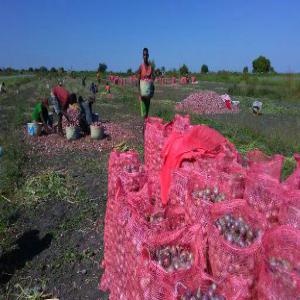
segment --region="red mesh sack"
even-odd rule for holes
[[[252,288],[255,273],[255,269],[257,265],[257,258],[261,250],[261,240],[262,230],[264,227],[264,220],[247,205],[244,200],[236,200],[234,201],[225,203],[221,203],[214,205],[211,211],[212,222],[209,227],[208,236],[209,258],[212,274],[218,278],[226,278],[231,275],[238,276],[242,275],[246,279],[248,280],[248,285],[249,289]],[[249,226],[255,231],[259,232],[257,237],[249,247],[239,247],[227,241],[220,233],[215,224],[217,219],[229,214],[236,218],[242,217]]]
[[[141,191],[137,192],[126,193],[122,187],[120,180],[117,184],[116,203],[112,217],[108,220],[106,217],[104,239],[104,263],[105,271],[100,284],[101,289],[110,291],[110,299],[144,299],[140,294],[139,281],[136,276],[138,267],[137,258],[140,255],[143,243],[148,240],[150,235],[153,235],[155,231],[165,230],[164,224],[165,220],[157,223],[150,223],[147,216],[156,211],[155,207],[151,205],[146,184]]]
[[[187,192],[186,211],[187,209],[188,220],[189,224],[200,224],[205,234],[207,231],[207,226],[210,220],[210,211],[214,203],[209,200],[209,196],[206,192],[209,190],[211,194],[215,197],[221,198],[223,202],[224,201],[231,199],[230,191],[227,184],[221,181],[216,172],[212,176],[212,173],[204,175],[205,173],[191,172],[188,185]]]
[[[170,206],[166,208],[165,217],[166,215],[166,224],[165,222],[166,228],[169,232],[170,231],[182,228],[187,225],[188,215],[187,217],[186,211],[184,207],[170,207]]]
[[[125,198],[126,194],[122,188],[119,180],[117,183],[117,190],[115,194],[115,204],[112,209],[107,207],[105,219],[104,236],[104,257],[102,265],[105,269],[101,281],[100,288],[103,290],[115,291],[118,286],[122,284],[115,280],[121,273],[124,269],[124,256],[122,252],[121,247],[124,241],[124,237],[122,229],[128,220],[130,215],[126,205]]]
[[[150,194],[152,204],[156,206],[157,207],[162,208],[161,196],[161,192],[160,181],[159,172],[155,171],[150,171],[151,170],[147,171],[147,173],[148,176],[147,181],[149,192],[149,196]]]
[[[297,229],[300,229],[300,190],[293,190],[291,191],[286,191],[285,196],[286,194],[286,197],[281,207],[280,208],[278,217],[280,225],[290,225]]]
[[[162,161],[161,152],[167,138],[173,130],[179,132],[184,132],[190,125],[190,121],[189,116],[185,116],[175,115],[174,120],[169,123],[163,123],[162,119],[154,117],[147,118],[145,133],[144,144],[144,149],[145,165],[149,171],[150,170],[159,171],[161,168],[163,162]]]
[[[121,177],[124,185],[124,189],[129,191],[133,190],[137,190],[142,184],[143,178],[140,173],[141,169],[141,163],[139,158],[139,154],[135,151],[130,151],[122,153],[116,151],[112,151],[110,155],[108,166],[108,197],[113,197],[116,190],[116,183],[119,177]]]
[[[155,206],[151,201],[151,196],[149,196],[149,190],[146,184],[141,191],[137,193],[129,193],[127,196],[127,203],[131,206],[132,210],[131,216],[129,221],[127,225],[131,240],[132,240],[134,247],[138,251],[140,251],[143,243],[149,238],[149,236],[155,232],[166,230],[166,218],[165,209]]]
[[[143,292],[144,299],[154,300],[155,299],[168,299],[168,297],[178,281],[195,276],[202,272],[205,263],[200,251],[201,247],[202,237],[200,226],[194,226],[189,228],[185,228],[175,231],[158,234],[150,238],[143,250],[140,259],[139,273],[140,275],[140,287]],[[157,249],[163,246],[171,246],[174,245],[179,245],[190,251],[193,255],[193,263],[190,268],[177,270],[168,272],[153,259],[152,253]]]
[[[262,152],[258,150],[252,150],[254,151],[249,151],[246,156],[246,160],[249,168],[249,172],[269,175],[275,179],[280,180],[282,167],[283,167],[284,156],[280,155],[275,155],[271,157],[270,157],[266,155]]]
[[[162,119],[153,117],[147,118],[144,139],[144,154],[145,166],[150,170],[154,170],[159,171],[162,165],[162,158],[160,154],[166,140],[166,139],[172,130],[172,123],[164,124]]]
[[[252,173],[247,175],[244,197],[250,206],[255,210],[260,213],[266,218],[268,227],[272,227],[278,225],[279,220],[278,219],[279,210],[284,201],[285,194],[282,186],[277,179],[275,179],[267,175],[254,173]]]
[[[169,191],[169,199],[168,204],[171,206],[180,206],[184,207],[185,205],[187,193],[187,188],[191,170],[183,169],[178,169],[173,172]]]
[[[195,294],[200,287],[202,293],[206,293],[207,293],[212,284],[216,284],[215,294],[222,299],[233,300],[243,300],[250,299],[251,295],[246,291],[245,287],[248,283],[242,277],[234,276],[227,277],[227,278],[222,280],[218,280],[212,277],[207,275],[199,274],[199,275],[177,283],[175,288],[174,293],[169,300],[181,300],[183,295],[187,295],[191,293]],[[202,299],[208,299],[202,294]]]
[[[267,300],[275,299],[282,300],[294,300],[300,298],[300,231],[296,230],[289,226],[281,226],[264,235],[263,242],[263,258],[261,264],[261,269],[257,286],[257,290],[258,299]]]
[[[143,291],[140,287],[140,282],[137,276],[140,266],[137,257],[141,256],[142,249],[143,249],[142,245],[146,243],[150,240],[155,239],[157,235],[177,230],[185,226],[185,222],[184,211],[177,209],[168,210],[168,212],[158,209],[150,203],[148,196],[149,192],[145,186],[140,192],[127,194],[127,201],[130,206],[130,215],[127,222],[122,229],[122,233],[125,237],[122,251],[126,253],[126,272],[128,280],[126,285],[127,287],[123,292],[130,299],[138,299],[139,295],[144,300]],[[168,288],[164,285],[159,291],[157,295],[164,290],[163,296],[165,295]]]
[[[283,184],[288,188],[292,189],[296,189],[299,190],[300,188],[300,154],[294,154],[294,157],[297,163],[297,166],[295,171],[285,180]]]
[[[200,173],[202,173],[206,176],[215,176],[215,173],[220,173],[219,178],[223,181],[227,183],[230,187],[231,194],[233,198],[243,198],[245,187],[246,170],[243,167],[239,162],[239,156],[236,150],[232,144],[228,143],[223,146],[223,150],[216,156],[208,155],[202,155],[196,159],[196,163],[193,163],[193,168]]]

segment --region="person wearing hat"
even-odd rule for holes
[[[47,98],[46,98],[36,104],[32,113],[32,121],[35,123],[41,123],[43,124],[43,128],[47,134],[48,133],[49,133],[51,129],[50,119],[49,116],[48,111],[49,103]]]

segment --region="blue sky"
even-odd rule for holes
[[[99,62],[105,62],[110,70],[123,71],[129,68],[136,69],[141,61],[141,49],[146,46],[150,51],[150,58],[155,60],[156,65],[168,68],[178,67],[185,62],[192,71],[198,71],[203,63],[207,64],[211,70],[225,70],[240,71],[246,64],[250,67],[253,59],[260,55],[268,56],[277,72],[300,72],[300,0],[253,0],[249,1],[225,0],[159,0],[143,1],[129,0],[125,1],[77,0],[0,0],[0,26],[1,30],[0,67],[28,68],[41,66],[56,67],[63,66],[67,69],[96,69]]]

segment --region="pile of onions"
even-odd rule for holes
[[[218,114],[227,113],[238,112],[239,110],[238,106],[232,106],[231,110],[228,109],[220,95],[215,92],[211,91],[200,91],[190,95],[185,99],[179,103],[176,104],[176,110],[181,111],[200,114]]]

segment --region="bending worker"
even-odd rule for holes
[[[58,133],[63,136],[62,123],[62,117],[65,116],[65,118],[69,121],[70,121],[68,116],[67,113],[68,106],[77,102],[76,94],[69,94],[69,92],[63,87],[58,85],[51,89],[51,100],[53,107],[54,105],[54,110],[58,117]]]
[[[51,129],[50,126],[52,126],[52,124],[50,124],[50,118],[49,120],[48,110],[49,104],[48,99],[44,99],[36,104],[32,113],[32,121],[36,123],[41,123],[43,124],[43,128],[47,134],[48,133],[49,133]]]

